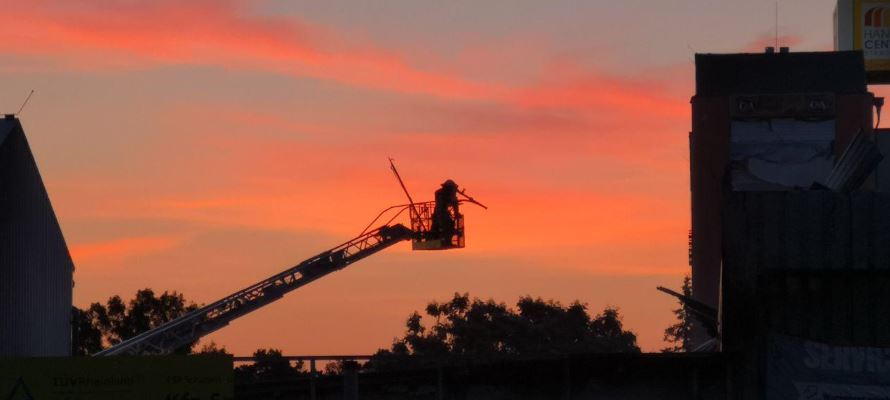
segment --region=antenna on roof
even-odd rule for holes
[[[778,0],[775,3],[775,48],[779,49],[779,42],[778,23],[778,16],[779,4]]]
[[[34,90],[32,89],[22,104],[19,110],[14,114],[12,115],[20,115],[23,110],[28,103],[34,92]]]

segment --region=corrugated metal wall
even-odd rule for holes
[[[890,314],[890,273],[873,271],[790,271],[767,273],[760,277],[759,288],[764,327],[772,334],[779,334],[843,346],[890,347],[890,319],[885,317]]]
[[[721,315],[722,349],[743,354],[736,379],[743,399],[761,398],[762,369],[771,353],[766,338],[777,334],[836,345],[861,346],[890,346],[890,325],[884,316],[890,311],[890,193],[869,192],[839,193],[830,191],[803,190],[779,192],[726,192],[724,212]]]
[[[725,213],[725,262],[736,269],[753,273],[771,269],[810,270],[890,270],[890,193],[865,192],[841,193],[826,191],[791,191],[787,192],[732,192]]]
[[[6,118],[0,121],[0,357],[21,356],[69,356],[71,345],[70,322],[72,299],[73,264],[33,156],[18,120]]]
[[[766,307],[798,305],[807,307],[794,310],[794,314],[813,313],[790,321],[787,327],[794,332],[817,333],[828,314],[846,300],[841,296],[830,296],[834,302],[813,308],[811,303],[801,303],[794,293],[809,293],[816,289],[795,289],[798,285],[823,284],[828,294],[843,289],[850,295],[879,290],[870,286],[855,287],[854,282],[844,277],[846,273],[874,273],[877,277],[890,273],[890,193],[867,192],[839,193],[828,191],[794,191],[790,192],[733,192],[729,194],[724,216],[723,304],[725,343],[731,347],[736,339],[743,341],[761,316],[755,315],[755,305],[762,304],[765,295],[777,298],[776,285],[782,284],[789,302],[775,300]],[[826,334],[810,338],[833,343],[850,343],[848,334],[835,331],[835,337]],[[792,272],[802,274],[813,273],[813,279],[796,278],[791,280],[783,275]],[[827,280],[818,277],[827,272],[838,272],[837,279]],[[810,327],[796,327],[793,321],[816,324]],[[883,336],[876,333],[860,333],[870,338]],[[857,329],[872,329],[867,325],[856,323]],[[864,286],[869,279],[854,281]],[[813,295],[810,299],[814,301],[825,297]],[[890,344],[890,336],[881,341]]]

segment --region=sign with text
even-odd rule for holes
[[[838,346],[775,334],[771,339],[767,355],[767,369],[765,377],[767,399],[795,399],[818,400],[843,399],[876,400],[890,398],[890,348]]]
[[[869,83],[890,83],[890,0],[838,0],[834,15],[834,26],[835,50],[862,50],[866,68],[869,78]]]
[[[232,358],[220,355],[197,355],[193,356],[140,356],[41,358],[0,359],[0,400],[109,400],[116,399],[153,400],[229,400],[234,398]]]

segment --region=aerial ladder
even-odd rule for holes
[[[391,167],[409,199],[409,204],[389,207],[383,211],[356,237],[335,247],[309,258],[290,268],[180,317],[94,354],[96,356],[127,355],[158,355],[169,354],[180,348],[196,342],[201,338],[228,325],[232,321],[278,300],[288,293],[400,242],[411,240],[413,250],[444,250],[464,247],[464,219],[456,207],[448,207],[449,218],[454,225],[449,238],[432,229],[436,205],[434,201],[414,203],[391,159]],[[391,223],[407,209],[410,215],[410,227],[397,223]],[[370,229],[381,217],[392,212],[396,213],[388,222],[374,229]],[[469,202],[487,208],[462,191],[457,190],[462,197],[457,203]]]

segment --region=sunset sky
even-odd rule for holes
[[[406,201],[388,168],[387,157],[394,157],[415,199],[430,200],[439,183],[451,177],[491,209],[466,207],[467,249],[443,252],[412,252],[405,243],[313,283],[207,337],[240,356],[262,347],[276,347],[288,354],[369,354],[403,333],[406,316],[433,300],[447,300],[456,290],[513,304],[521,294],[588,303],[592,314],[616,305],[645,350],[658,351],[677,302],[655,290],[658,284],[678,288],[687,271],[689,97],[694,93],[693,53],[759,51],[774,42],[774,1],[537,1],[76,1],[6,1],[0,20],[0,112],[15,112],[31,88],[36,92],[21,117],[76,265],[74,303],[81,307],[117,294],[129,299],[137,289],[175,290],[200,303],[213,301],[355,236],[383,208]],[[832,0],[779,2],[779,42],[795,51],[832,49]]]

